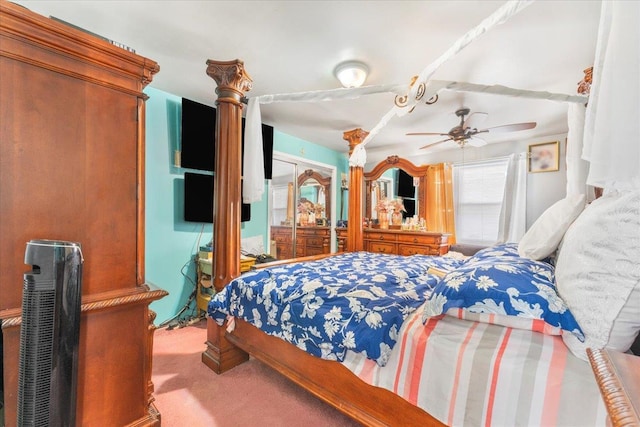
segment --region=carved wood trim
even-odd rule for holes
[[[364,173],[364,177],[365,181],[377,180],[386,170],[393,168],[398,168],[402,169],[406,172],[415,177],[420,177],[425,176],[428,170],[429,166],[417,166],[408,160],[394,155],[384,160],[379,163],[369,172]]]
[[[599,350],[587,349],[587,354],[593,370],[610,418],[614,427],[636,427],[640,426],[640,418],[634,407],[621,382],[612,363],[605,350]]]
[[[51,19],[34,13],[23,7],[3,1],[0,4],[3,16],[0,20],[0,32],[2,36],[0,55],[66,75],[137,96],[143,97],[142,89],[152,81],[153,76],[161,69],[156,62],[116,46],[95,36]],[[19,47],[26,44],[42,46],[36,51]],[[67,58],[72,58],[75,62],[71,65]],[[19,52],[30,52],[23,55]]]
[[[81,312],[86,312],[102,310],[107,308],[129,304],[144,303],[149,303],[168,295],[168,291],[144,285],[133,290],[127,289],[97,294],[93,294],[87,297],[83,297],[83,302],[81,306]],[[22,317],[20,311],[16,310],[12,310],[16,315],[2,319],[2,329],[21,325],[22,321]]]

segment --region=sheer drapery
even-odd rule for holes
[[[568,104],[568,130],[566,146],[566,172],[567,178],[566,195],[587,194],[587,177],[589,169],[589,163],[582,158],[585,115],[585,106],[581,104]]]
[[[243,187],[243,203],[250,203],[261,200],[264,190],[265,180],[264,170],[261,116],[257,100],[251,99],[248,104],[248,109],[247,114],[251,114],[254,120],[247,120],[245,127],[245,144],[243,156],[244,160]]]
[[[521,239],[525,232],[526,228],[526,191],[527,169],[527,156],[523,153],[518,154],[513,154],[509,156],[502,206],[499,220],[498,239],[498,243],[517,242]]]
[[[603,1],[602,6],[589,103],[586,111],[583,157],[590,162],[587,183],[608,190],[627,190],[640,188],[640,53],[640,1]]]

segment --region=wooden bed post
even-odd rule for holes
[[[363,178],[363,167],[355,166],[350,166],[348,210],[347,241],[346,250],[351,252],[356,251],[362,251],[364,247],[363,238],[363,217],[362,213],[363,209],[363,189],[364,185]],[[353,130],[344,132],[343,137],[349,144],[349,155],[351,155],[355,147],[362,142],[369,133],[359,128]]]
[[[231,280],[240,275],[241,180],[241,124],[244,92],[251,89],[251,79],[244,69],[244,64],[241,60],[225,61],[208,60],[206,73],[217,82],[216,92],[218,96],[216,102],[216,149],[214,191],[214,240],[213,285],[216,291],[222,290]],[[226,325],[219,326],[209,318],[208,323],[207,348],[202,355],[202,361],[217,373],[221,373],[247,360],[249,355],[226,341],[225,334]]]

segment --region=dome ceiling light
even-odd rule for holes
[[[362,86],[368,75],[369,70],[367,65],[358,61],[348,61],[341,63],[334,69],[334,74],[344,88],[353,88]]]

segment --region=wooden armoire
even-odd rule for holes
[[[144,277],[144,186],[145,95],[142,91],[159,69],[156,63],[98,37],[34,13],[23,7],[0,0],[0,319],[2,326],[5,423],[8,427],[16,424],[19,355],[23,274],[31,267],[24,264],[25,244],[34,238],[79,242],[84,258],[78,370],[77,426],[147,426],[160,424],[160,416],[153,405],[151,371],[154,313],[149,310],[149,303],[164,296],[166,292],[146,284]]]

